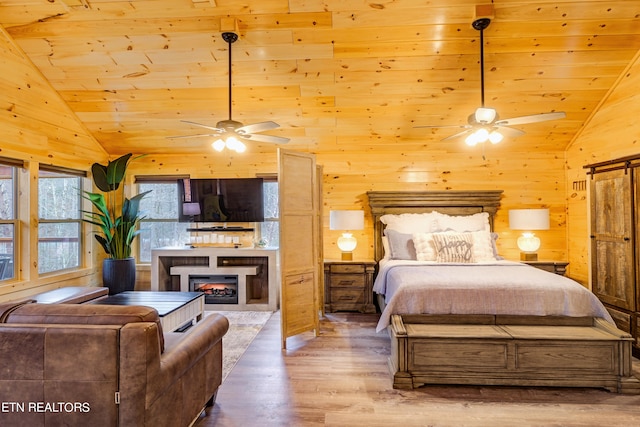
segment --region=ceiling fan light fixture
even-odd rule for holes
[[[477,142],[481,143],[486,142],[489,138],[489,132],[486,128],[481,128],[474,132],[475,133],[477,141]]]
[[[480,143],[491,141],[492,143],[496,143],[501,141],[503,137],[499,132],[493,131],[490,133],[488,129],[483,127],[478,129],[473,132],[465,139],[465,143],[470,146],[474,146]]]
[[[470,134],[465,138],[465,142],[468,146],[472,147],[478,144],[477,134],[474,132]]]
[[[226,138],[226,143],[225,141],[226,148],[234,151],[237,149],[236,148],[240,142],[238,139],[233,136],[230,136]]]
[[[220,152],[222,152],[224,149],[226,144],[225,143],[222,139],[218,139],[212,143],[212,147],[215,151]]]
[[[475,115],[475,119],[477,123],[484,124],[488,124],[493,122],[496,118],[497,114],[495,109],[491,108],[480,107],[476,109]]]
[[[504,139],[504,137],[499,131],[495,130],[489,134],[489,140],[492,144],[496,144],[500,142]]]
[[[235,151],[238,153],[244,153],[246,150],[246,145],[242,142],[238,140],[236,145],[235,147]]]
[[[246,150],[246,145],[241,141],[237,138],[233,136],[229,136],[224,139],[220,138],[212,143],[212,148],[218,152],[222,152],[225,148],[234,151],[238,153],[244,153]]]

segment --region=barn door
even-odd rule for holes
[[[324,302],[325,298],[324,273],[323,229],[323,216],[322,214],[323,200],[322,196],[323,192],[322,182],[323,184],[323,169],[321,165],[316,165],[316,182],[317,194],[316,203],[318,214],[316,225],[318,239],[317,252],[317,267],[316,265],[318,288],[318,295],[317,302],[321,314],[324,318],[325,312],[325,306]]]
[[[633,267],[633,258],[632,189],[632,175],[636,170],[620,169],[593,174],[591,182],[591,223],[592,289],[599,299],[611,305],[628,310],[635,310],[635,273]]]
[[[318,334],[318,297],[319,277],[317,264],[319,240],[317,224],[319,216],[315,156],[311,154],[278,149],[279,163],[280,242],[281,294],[281,313],[282,349],[286,348],[286,338],[311,330]]]

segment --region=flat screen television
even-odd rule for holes
[[[264,222],[263,185],[263,178],[231,178],[227,179],[184,179],[178,180],[179,222],[219,222],[223,223],[246,222]]]

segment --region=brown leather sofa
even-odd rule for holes
[[[157,312],[150,307],[73,304],[42,304],[29,302],[0,304],[0,426],[24,426],[188,426],[195,420],[206,405],[212,405],[222,378],[222,338],[228,329],[228,321],[223,315],[211,314],[183,333],[163,333]]]

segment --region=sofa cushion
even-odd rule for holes
[[[157,326],[159,337],[160,351],[164,352],[164,337],[158,313],[155,309],[144,306],[125,306],[81,304],[41,304],[36,303],[23,305],[10,312],[6,318],[6,323],[35,324],[76,324],[99,325],[124,325],[128,323],[143,322],[154,322]]]

